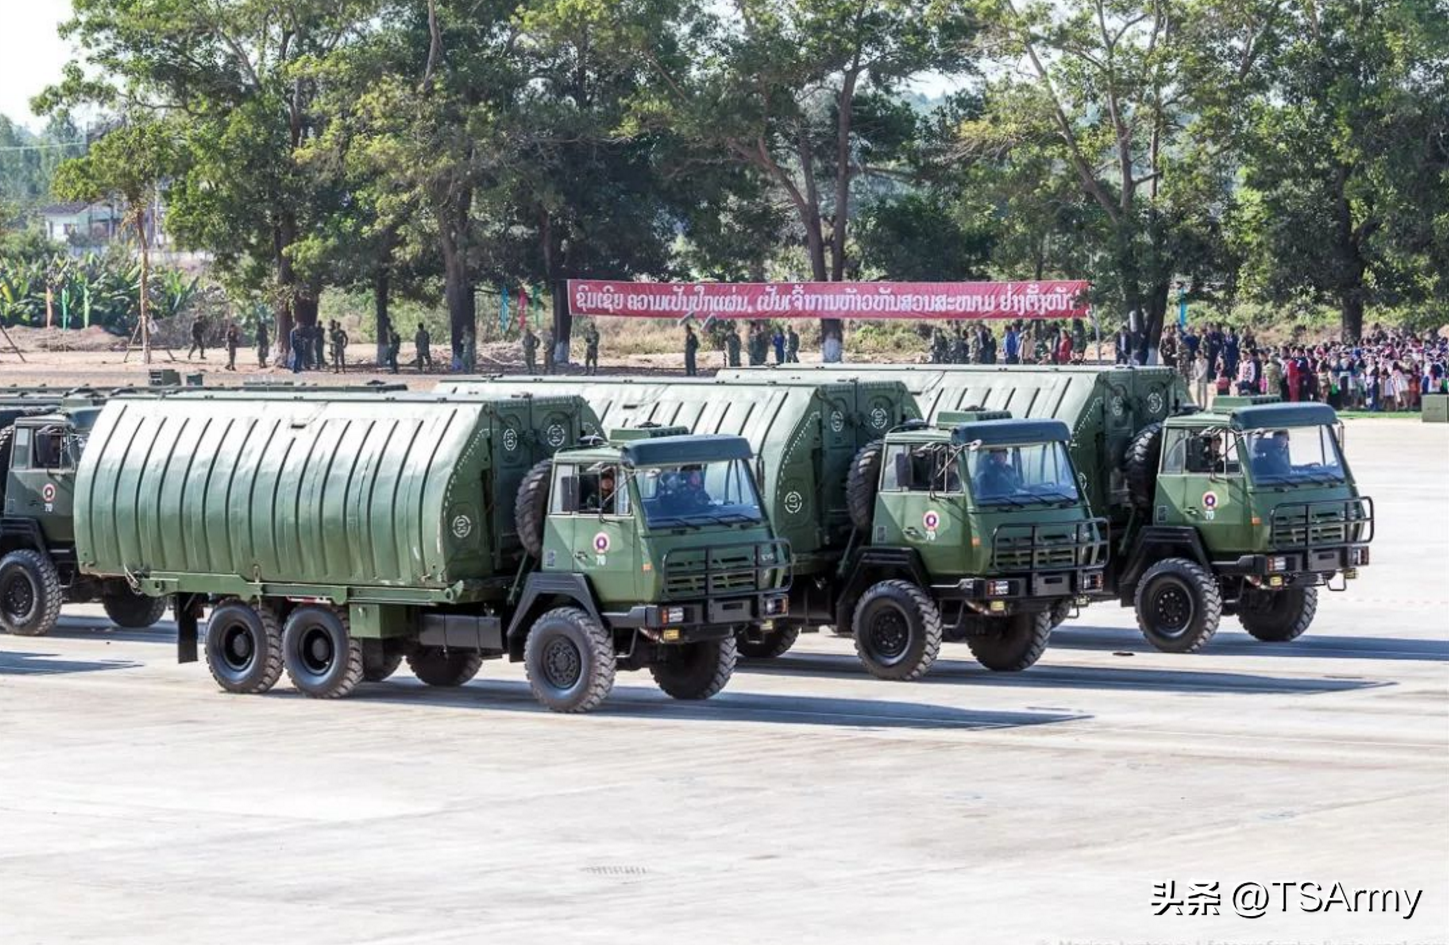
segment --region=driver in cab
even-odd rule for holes
[[[1277,430],[1268,438],[1259,440],[1254,450],[1253,463],[1253,471],[1255,475],[1265,477],[1279,477],[1292,475],[1293,469],[1289,452],[1289,436],[1287,430]]]
[[[668,490],[662,497],[662,505],[668,514],[676,515],[697,513],[706,509],[713,503],[705,489],[702,470],[698,467],[683,469],[674,475],[668,485]]]
[[[1020,475],[1011,463],[1008,451],[1004,449],[993,449],[988,451],[986,461],[976,476],[974,486],[977,496],[984,499],[995,498],[1012,495],[1021,488]]]

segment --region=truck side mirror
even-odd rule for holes
[[[903,451],[896,454],[894,458],[894,471],[898,488],[909,488],[913,485],[911,474],[911,461],[907,452]]]
[[[577,476],[565,476],[560,479],[560,487],[561,491],[560,502],[561,510],[565,513],[577,513],[579,506],[579,481]]]

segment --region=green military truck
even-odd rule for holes
[[[585,383],[491,377],[443,383],[447,389],[507,392],[574,390],[589,400],[604,424],[642,427],[651,424],[682,425],[697,432],[743,435],[755,448],[755,473],[772,521],[794,552],[790,610],[765,631],[752,630],[740,640],[742,654],[766,659],[787,652],[801,632],[829,624],[852,635],[862,665],[881,679],[916,680],[929,670],[944,639],[965,641],[982,665],[1002,671],[1021,670],[1038,660],[1052,627],[1086,594],[1100,590],[1106,551],[1105,523],[1089,514],[1066,452],[1067,429],[1059,421],[1018,421],[999,413],[962,413],[940,417],[935,426],[921,421],[915,403],[899,382],[865,382],[844,378],[806,382],[737,382],[591,378]]]
[[[1318,587],[1341,591],[1368,561],[1374,525],[1372,498],[1360,495],[1341,449],[1342,428],[1332,408],[1317,403],[1280,403],[1274,398],[1219,398],[1210,412],[1195,408],[1178,373],[1167,368],[1025,367],[861,365],[790,372],[803,377],[840,376],[901,380],[912,390],[928,416],[944,415],[970,405],[1065,421],[1071,430],[1071,451],[1094,509],[1108,516],[1114,539],[1105,592],[1135,609],[1141,630],[1154,647],[1171,652],[1196,652],[1212,638],[1223,614],[1235,615],[1252,636],[1271,643],[1293,640],[1307,630],[1316,614]]]
[[[148,628],[164,616],[165,602],[137,594],[121,576],[101,579],[83,573],[76,565],[72,512],[75,466],[102,399],[95,396],[44,388],[0,388],[0,628],[15,635],[41,636],[55,629],[62,604],[100,602],[115,625],[128,628]]]
[[[390,393],[218,390],[113,398],[100,410],[74,473],[75,550],[81,570],[102,580],[123,579],[153,600],[176,599],[179,659],[196,661],[199,642],[216,683],[231,693],[264,693],[285,671],[296,688],[311,697],[345,697],[363,680],[385,680],[405,658],[417,678],[433,686],[458,686],[473,678],[486,658],[522,660],[537,700],[556,711],[588,711],[603,702],[619,669],[648,668],[661,688],[678,699],[709,698],[725,685],[735,664],[735,632],[770,618],[787,605],[788,549],[770,532],[749,476],[749,444],[737,437],[634,434],[577,445],[588,407],[576,397],[538,398]],[[207,604],[212,607],[202,640],[197,622]],[[698,476],[711,499],[683,480]]]

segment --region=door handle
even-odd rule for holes
[[[585,562],[589,559],[586,553],[582,551],[574,552],[574,557],[581,562]]]
[[[921,534],[914,526],[908,526],[903,529],[903,531],[907,536],[919,538]]]
[[[1185,514],[1192,517],[1196,517],[1198,514],[1198,509],[1190,507],[1185,510]]]

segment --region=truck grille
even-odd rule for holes
[[[663,563],[664,591],[666,599],[683,599],[747,593],[777,588],[783,585],[783,570],[789,563],[789,545],[781,540],[761,543],[748,543],[680,548],[666,553]]]
[[[1371,497],[1360,497],[1347,500],[1330,500],[1308,503],[1284,503],[1275,508],[1270,519],[1270,542],[1273,550],[1301,550],[1353,543],[1366,543],[1371,541],[1373,532],[1373,505]]]
[[[1107,524],[1105,519],[1093,519],[1086,522],[1054,525],[1002,525],[994,531],[992,541],[992,570],[998,573],[1018,571],[1051,570],[1098,566],[1104,563],[1106,554]]]

